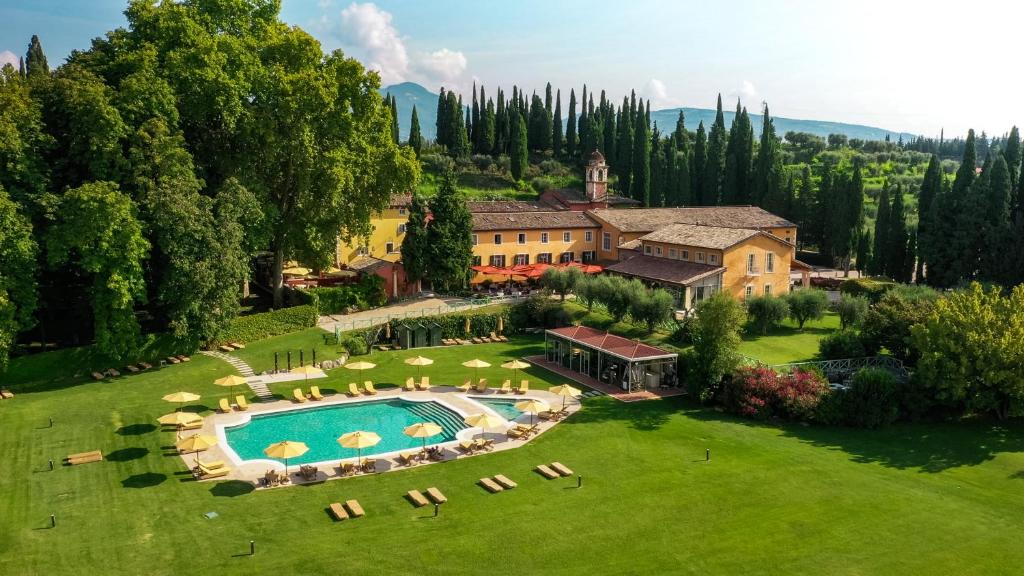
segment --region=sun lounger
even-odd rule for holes
[[[245,347],[242,343],[236,342],[230,342],[229,344],[236,349],[245,349]]]
[[[295,402],[300,403],[304,403],[308,400],[300,388],[295,388],[292,394],[292,398]]]
[[[458,445],[459,449],[468,454],[470,454],[475,451],[476,447],[475,442],[471,441],[461,441]]]
[[[148,370],[154,367],[150,364],[145,362],[140,362],[139,364],[138,362],[138,367],[142,370]]]
[[[345,506],[351,514],[353,516],[357,517],[361,517],[365,515],[364,511],[360,505],[357,500],[349,500],[345,502]]]
[[[339,475],[344,476],[351,474],[355,472],[355,465],[350,462],[346,462],[341,464],[338,468]]]
[[[0,390],[0,398],[5,399],[12,399],[14,396],[14,394],[8,390]]]
[[[91,372],[91,377],[95,380],[99,381],[105,379],[106,375],[102,373],[98,372]]]
[[[491,332],[490,335],[491,339],[496,342],[507,342],[508,338],[503,335],[498,335],[494,332]]]
[[[478,481],[485,489],[492,493],[502,492],[505,489],[503,487],[490,478],[482,478]]]
[[[494,481],[506,489],[512,489],[517,487],[517,483],[513,481],[505,476],[500,474],[493,477]]]
[[[563,464],[559,462],[554,462],[550,464],[550,468],[554,470],[562,476],[571,476],[575,473]]]
[[[363,460],[362,469],[363,471],[369,473],[376,473],[376,467],[377,459],[366,458]]]
[[[166,358],[166,361],[171,364],[179,364],[181,361],[176,358],[177,357],[170,356]]]
[[[511,380],[505,380],[502,384],[498,392],[502,394],[506,394],[511,392]]]
[[[362,391],[354,381],[349,384],[349,390],[348,394],[353,397],[362,395]]]
[[[559,474],[544,464],[543,464],[536,467],[535,470],[547,478],[550,479],[558,478]]]
[[[405,381],[404,389],[407,391],[413,391],[416,389],[415,386],[415,382],[414,378],[410,377]]]
[[[197,422],[190,424],[176,427],[177,429],[182,431],[189,430],[193,430],[200,429],[204,426],[202,421],[197,421]]]
[[[407,466],[411,466],[413,464],[419,453],[420,452],[403,452],[398,455],[399,461]]]
[[[492,341],[489,337],[485,336],[481,336],[480,339],[483,343],[491,343]]]
[[[219,408],[220,412],[225,413],[232,412],[232,408],[227,399],[222,397],[219,401]]]
[[[423,494],[417,490],[409,490],[406,495],[413,505],[417,507],[421,507],[430,503]]]
[[[188,362],[192,359],[188,356],[184,355],[177,355],[176,358],[182,362]]]
[[[215,468],[209,468],[200,463],[197,467],[199,471],[200,478],[204,479],[220,477],[226,476],[228,474],[233,470],[230,467],[222,466]]]
[[[65,462],[69,465],[76,465],[102,461],[103,457],[101,451],[97,450],[82,453],[72,454],[65,458]]]
[[[520,386],[516,390],[516,394],[524,394],[529,391],[529,380],[522,380]]]
[[[509,438],[513,438],[517,439],[522,438],[526,436],[526,432],[521,429],[517,427],[513,426],[513,427],[507,430],[506,433]]]
[[[480,379],[476,385],[475,390],[479,393],[486,393],[488,384],[487,379]]]
[[[372,382],[373,381],[364,381],[364,387],[365,393],[369,395],[376,395],[377,393]]]
[[[467,392],[468,393],[472,388],[473,390],[473,385],[471,381],[470,380],[466,380],[462,385],[457,388],[463,392]]]
[[[476,344],[480,344],[484,343],[482,339],[478,337],[473,337],[471,340],[472,343]]]
[[[435,487],[431,487],[426,490],[427,495],[434,503],[439,504],[447,503],[448,499]]]
[[[199,466],[209,470],[215,470],[223,467],[227,464],[220,460],[216,460],[218,461],[201,462],[198,464]]]
[[[222,352],[233,352],[234,350],[235,349],[231,346],[227,345],[221,345],[217,348]]]
[[[112,377],[119,377],[121,376],[120,372],[115,369],[111,368],[106,371],[107,374]]]
[[[324,398],[319,389],[318,386],[310,386],[310,397],[314,400],[320,401]]]
[[[139,370],[136,366],[132,365],[125,366],[125,370],[130,373],[135,373],[139,372]]]
[[[428,376],[423,376],[420,382],[414,383],[417,390],[425,391],[429,390],[430,386],[430,381]]]
[[[330,504],[329,508],[333,517],[338,521],[344,520],[349,518],[349,514],[341,504],[337,502]]]
[[[236,403],[238,409],[243,411],[248,410],[249,406],[246,399],[244,395],[236,395],[235,399]]]

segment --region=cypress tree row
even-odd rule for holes
[[[633,180],[631,188],[631,197],[639,201],[645,206],[649,206],[651,199],[650,165],[651,143],[643,100],[638,101],[638,111],[635,120],[635,130],[632,155],[633,159],[632,174]]]
[[[902,186],[898,184],[895,189],[894,196],[888,216],[888,225],[885,246],[883,274],[888,277],[900,282],[909,282],[913,269],[907,269],[906,266],[910,259],[907,252],[909,239],[907,228]]]
[[[565,149],[567,158],[572,159],[576,157],[577,149],[577,137],[576,100],[574,89],[570,89],[569,109],[566,127],[566,136]]]
[[[556,94],[555,106],[552,121],[553,123],[551,141],[551,147],[553,155],[556,159],[562,157],[563,149],[563,130],[561,110],[561,104],[560,89]]]
[[[884,274],[886,269],[887,256],[886,251],[888,239],[890,205],[889,192],[889,184],[887,180],[881,191],[879,196],[877,213],[875,221],[874,238],[874,244],[872,252],[872,260],[867,270],[870,275],[876,276]]]
[[[736,112],[731,128],[726,148],[725,171],[722,192],[722,204],[748,204],[752,201],[749,189],[752,183],[751,173],[753,158],[753,130],[746,109],[741,107],[738,100]]]
[[[690,170],[692,183],[691,188],[691,193],[695,205],[708,205],[708,195],[705,189],[705,172],[707,164],[707,138],[703,122],[700,122],[695,136],[694,149]]]
[[[512,175],[515,180],[520,180],[528,163],[527,134],[526,124],[522,116],[517,113],[513,113],[515,117],[511,137],[511,171]]]
[[[414,104],[412,111],[410,131],[408,144],[414,151],[417,157],[419,157],[422,149],[423,142],[417,109]]]
[[[722,185],[724,178],[724,170],[727,134],[725,126],[721,95],[718,95],[716,116],[708,135],[706,164],[703,176],[704,182],[702,187],[703,203],[707,205],[720,205],[722,201]]]
[[[916,279],[919,283],[923,281],[927,270],[932,262],[932,239],[930,231],[934,225],[932,221],[934,217],[933,206],[936,198],[941,190],[943,178],[941,168],[941,164],[937,155],[932,153],[920,187],[918,205],[919,221],[917,229],[917,241],[919,256],[917,263]]]

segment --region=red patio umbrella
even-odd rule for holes
[[[573,262],[564,263],[559,265],[561,267],[574,267],[580,269],[583,273],[588,274],[597,274],[603,271],[603,267],[598,265],[586,264],[581,263],[573,261]]]

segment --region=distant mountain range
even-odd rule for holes
[[[421,130],[425,138],[434,139],[436,129],[436,112],[438,96],[417,83],[406,82],[382,88],[381,93],[387,93],[395,97],[398,109],[400,130],[403,140],[407,137],[411,124],[411,116],[413,105],[417,107]],[[863,125],[817,120],[794,119],[773,116],[776,132],[781,136],[789,131],[809,133],[824,137],[834,133],[843,134],[852,139],[883,140],[888,136],[893,140],[914,138],[913,134]],[[673,130],[680,110],[684,113],[687,129],[694,132],[701,121],[707,129],[713,123],[716,111],[712,109],[692,108],[685,107],[651,111],[651,119],[663,133]],[[750,114],[756,137],[760,136],[762,121],[761,114]],[[731,123],[735,112],[727,110],[724,114],[727,128]],[[562,106],[567,107],[567,101]]]

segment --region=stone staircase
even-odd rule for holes
[[[273,400],[273,395],[262,379],[256,377],[255,373],[251,367],[241,359],[231,355],[217,351],[201,351],[202,354],[221,360],[228,363],[238,371],[241,376],[247,378],[250,389],[263,401]]]

